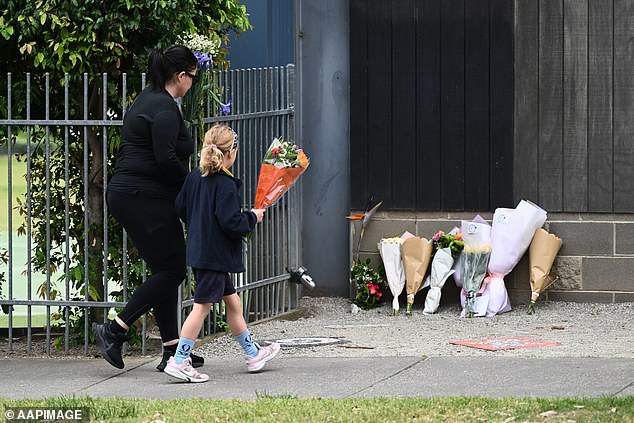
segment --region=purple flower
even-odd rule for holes
[[[209,68],[213,60],[213,57],[208,53],[204,53],[194,52],[195,57],[196,57],[198,62],[198,66],[201,68],[205,67]]]
[[[224,115],[225,116],[230,114],[231,112],[231,106],[232,102],[231,100],[226,103],[220,103],[220,106],[218,112],[220,115]]]

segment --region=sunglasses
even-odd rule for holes
[[[185,71],[183,72],[192,79],[192,84],[196,84],[198,81],[198,75],[195,75],[189,72]]]

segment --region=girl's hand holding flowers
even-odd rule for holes
[[[256,208],[250,210],[256,215],[257,223],[261,223],[263,219],[263,214],[264,216],[265,209],[254,209]]]

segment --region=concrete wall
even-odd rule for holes
[[[543,296],[541,300],[609,303],[634,301],[634,214],[607,214],[549,213],[544,228],[562,239],[563,244],[553,268],[560,278]],[[428,239],[439,230],[449,231],[455,226],[459,226],[462,219],[470,220],[478,213],[416,212],[384,212],[378,211],[367,227],[360,248],[360,259],[370,258],[375,269],[381,262],[377,247],[378,240],[385,237],[399,236],[405,231]],[[526,304],[530,299],[528,260],[527,253],[512,272],[505,279],[506,284],[512,304]],[[443,289],[443,302],[458,302],[457,290],[451,278]],[[360,226],[360,222],[351,222],[350,250],[355,255]],[[479,214],[491,223],[492,213],[486,212]],[[425,291],[417,296],[417,302],[424,301]],[[403,295],[402,303],[406,302]]]

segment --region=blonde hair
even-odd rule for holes
[[[236,135],[234,131],[228,126],[224,124],[216,124],[205,133],[203,145],[201,152],[199,166],[200,171],[203,177],[211,173],[216,173],[223,167],[225,154],[232,150]]]

